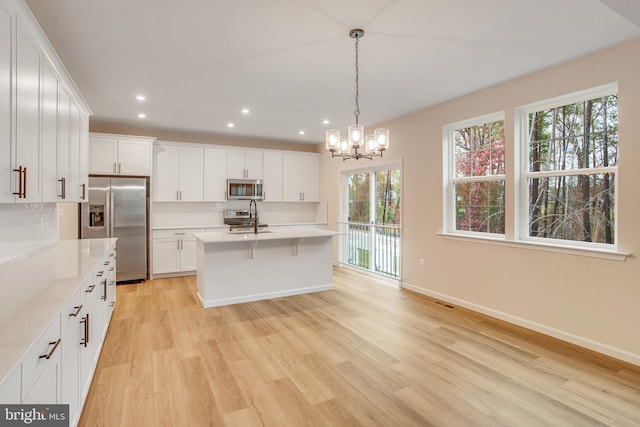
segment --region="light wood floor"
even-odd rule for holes
[[[137,285],[117,286],[117,304],[80,423],[84,426],[387,426],[543,426],[640,425],[640,368],[459,308],[450,308],[426,297],[383,284],[343,268],[334,270],[335,290],[286,298],[202,310],[196,295],[195,277],[156,280]]]

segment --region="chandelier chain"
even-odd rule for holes
[[[359,63],[358,59],[359,47],[359,37],[355,37],[355,109],[354,113],[356,126],[358,124],[360,112],[359,107]]]

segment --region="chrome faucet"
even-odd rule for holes
[[[253,219],[254,234],[258,234],[258,216],[257,205],[256,200],[251,199],[253,200],[250,200],[249,212],[249,216],[250,220]],[[252,206],[254,207],[253,212],[255,213],[252,213]]]

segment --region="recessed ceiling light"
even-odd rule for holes
[[[142,119],[142,118],[146,118],[146,114],[142,113],[139,113],[137,116]]]
[[[300,135],[304,135],[305,133],[305,131],[303,130],[301,130],[297,133]]]
[[[227,122],[227,127],[230,128],[234,128],[235,126],[235,124],[231,122],[229,122],[228,124]]]
[[[331,124],[330,123],[330,121],[328,119],[324,119],[322,123],[325,125]]]
[[[140,94],[141,95],[137,95],[136,98],[138,101],[142,101],[146,100],[146,97],[145,96]]]
[[[246,115],[250,113],[250,110],[247,108],[243,108],[241,111],[241,113]]]

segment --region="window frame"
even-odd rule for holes
[[[453,235],[473,237],[480,237],[495,240],[504,240],[507,232],[507,204],[507,155],[504,159],[505,174],[464,177],[455,177],[455,143],[454,132],[459,129],[467,127],[480,126],[490,122],[501,121],[506,125],[505,111],[500,111],[492,113],[460,121],[443,126],[443,182],[444,186],[443,193],[443,233]],[[455,185],[460,182],[489,182],[491,181],[502,181],[505,193],[504,213],[505,217],[505,233],[497,233],[478,231],[456,230],[456,214]],[[505,132],[505,151],[507,145],[506,130]]]
[[[618,94],[618,84],[615,82],[539,101],[516,108],[514,116],[515,142],[515,165],[517,169],[515,176],[518,181],[516,185],[516,222],[515,239],[522,242],[555,246],[561,248],[569,248],[611,251],[617,252],[619,236],[618,229],[619,216],[618,207],[618,165],[606,167],[595,167],[584,169],[574,169],[533,172],[529,171],[529,142],[528,138],[529,126],[528,115],[532,113],[547,109],[556,108],[596,98]],[[613,191],[614,195],[614,233],[615,239],[613,244],[549,238],[533,236],[529,235],[530,210],[529,208],[530,196],[528,180],[533,177],[550,177],[587,175],[594,174],[607,173],[615,175]]]

